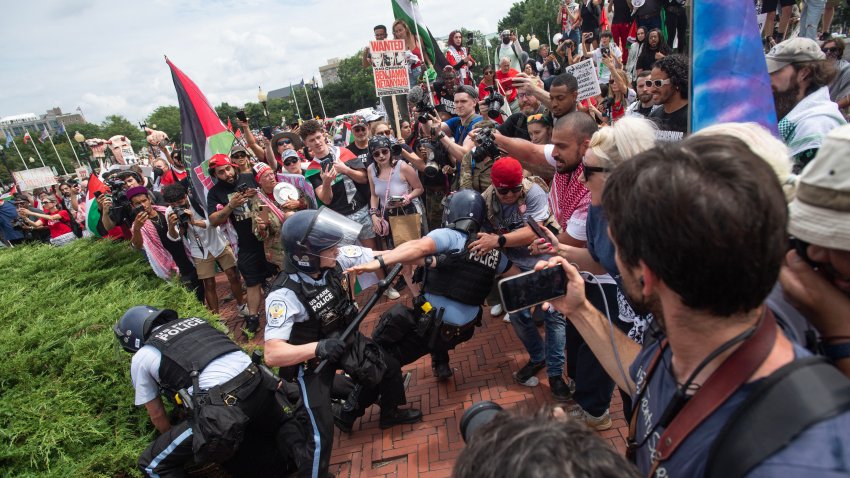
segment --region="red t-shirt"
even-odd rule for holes
[[[54,213],[46,213],[49,214],[57,214],[61,216],[61,220],[44,220],[50,231],[50,235],[51,239],[72,232],[70,225],[70,214],[65,210],[59,210]]]
[[[514,69],[510,69],[508,73],[504,73],[500,70],[496,70],[495,75],[496,80],[499,81],[506,94],[508,102],[512,102],[516,99],[517,95],[517,89],[513,85],[512,78],[518,74],[518,71]]]
[[[183,180],[187,175],[189,171],[185,170],[181,173],[177,172],[172,167],[168,172],[164,173],[160,183],[163,186],[175,183],[175,182]]]

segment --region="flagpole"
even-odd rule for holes
[[[73,153],[78,164],[78,167],[82,167],[80,161],[73,144],[63,123],[60,121],[61,126],[64,131],[70,147]]]
[[[17,152],[18,153],[21,160],[27,170],[29,169],[26,162],[23,157],[15,141],[13,136],[12,143],[14,145]]]
[[[320,100],[320,104],[322,109],[323,117],[327,120],[327,116],[323,102],[321,94],[320,89],[317,84],[316,88],[318,96]],[[313,78],[313,82],[314,86],[316,84],[315,79],[316,78]]]
[[[416,32],[419,45],[419,49],[423,56],[422,60],[425,64],[425,50],[422,43],[422,36],[419,31],[418,26],[418,21],[417,17],[418,9],[418,4],[413,0],[411,2],[414,24],[414,31]],[[427,81],[427,72],[426,75],[426,79],[425,83],[427,87],[429,101],[432,101],[433,95],[431,88],[430,81]],[[411,87],[415,85],[410,85]]]
[[[290,83],[290,93],[292,94],[295,104],[298,116],[298,121],[300,125],[301,116],[300,109],[298,105],[297,99],[297,95],[296,95],[291,82]]]
[[[30,137],[33,141],[33,147],[37,154],[44,168],[46,165],[40,153],[40,152],[35,144],[35,138],[33,138],[31,134]],[[28,131],[25,127],[25,130],[28,134]]]
[[[315,119],[315,116],[312,109],[311,104],[309,97],[309,93],[304,82],[302,78],[302,86],[305,92],[305,95],[307,100],[309,111],[310,111],[311,119]]]
[[[58,152],[52,139],[52,136],[48,136],[48,137],[61,166],[66,176],[67,174],[68,176],[68,172],[63,162],[60,157]]]

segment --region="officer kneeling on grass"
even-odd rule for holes
[[[372,338],[403,365],[414,362],[427,353],[431,352],[434,375],[445,380],[453,374],[449,364],[449,351],[472,337],[476,326],[481,324],[482,310],[481,306],[492,288],[496,276],[508,270],[512,265],[505,255],[497,248],[480,255],[468,249],[468,245],[476,239],[487,210],[485,202],[480,193],[471,189],[464,189],[452,194],[444,211],[443,227],[430,232],[427,236],[404,244],[379,256],[374,260],[349,268],[348,273],[359,274],[376,271],[380,268],[399,263],[422,265],[422,294],[413,300],[413,310],[399,304],[383,314]]]
[[[175,311],[147,306],[136,306],[127,310],[114,327],[114,332],[121,346],[132,355],[131,376],[135,392],[135,404],[145,406],[152,422],[160,434],[139,457],[139,467],[147,476],[174,477],[187,476],[184,466],[193,463],[220,463],[232,476],[258,476],[292,468],[291,463],[304,463],[306,459],[303,433],[306,416],[300,411],[298,419],[294,419],[296,407],[286,395],[278,380],[265,366],[256,363],[226,335],[199,317],[179,319]],[[160,393],[179,406],[185,407],[188,417],[173,425],[166,412]]]
[[[338,337],[358,313],[344,269],[373,260],[372,250],[353,245],[362,229],[361,225],[327,208],[297,212],[286,220],[282,228],[282,239],[285,252],[284,270],[274,281],[266,299],[265,360],[271,366],[280,366],[282,378],[297,380],[313,431],[308,434],[307,448],[312,460],[312,476],[327,477],[334,430],[334,422],[331,407],[331,390],[337,368],[342,369],[362,388],[358,406],[354,412],[358,416],[380,396],[380,426],[385,429],[397,424],[418,422],[422,416],[419,410],[397,408],[407,402],[399,363],[372,341],[356,331],[344,341]],[[367,287],[378,280],[372,275],[362,277],[361,286]],[[322,360],[329,360],[319,373],[315,371]]]

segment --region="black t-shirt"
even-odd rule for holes
[[[636,63],[636,70],[651,70],[654,64],[657,60],[655,58],[655,54],[659,51],[658,49],[652,50],[647,41],[644,45],[643,50]]]
[[[612,24],[631,23],[631,10],[629,7],[627,0],[613,0],[614,8],[614,16],[612,20]]]
[[[522,111],[511,115],[504,121],[502,125],[499,125],[498,130],[502,135],[513,138],[519,138],[530,141],[530,136],[528,132],[527,116]]]
[[[601,8],[599,5],[595,5],[592,0],[590,1],[583,0],[581,11],[582,24],[581,28],[582,32],[591,32],[599,28],[599,22],[601,14]]]
[[[253,234],[249,200],[230,214],[229,219],[237,234],[240,249],[254,251],[263,251],[263,244]],[[219,210],[218,205],[223,206],[227,205],[232,195],[236,193],[238,184],[246,184],[251,188],[258,188],[254,175],[248,173],[238,174],[235,185],[220,180],[207,192],[207,211],[210,216]]]
[[[368,199],[371,195],[368,184],[360,185],[344,174],[338,174],[331,187],[332,197],[331,203],[326,205],[331,209],[345,216],[349,215],[364,207],[368,203]],[[359,158],[355,158],[343,162],[352,169],[365,170],[365,166]],[[322,179],[321,174],[314,174],[308,178],[314,188],[315,189],[322,185]],[[365,185],[365,190],[368,195],[364,195],[363,190]],[[316,159],[316,161],[322,162],[322,159]]]
[[[437,105],[443,105],[446,111],[453,116],[457,116],[454,104],[454,87],[447,88],[442,80],[438,80],[433,83],[433,90],[437,100]]]
[[[647,107],[643,107],[640,102],[641,101],[637,99],[638,103],[634,111],[644,117],[648,117],[652,111],[655,105],[651,104]]]
[[[195,268],[193,263],[186,253],[183,241],[172,241],[167,236],[168,229],[167,220],[164,214],[157,211],[155,211],[158,217],[156,221],[151,221],[156,230],[164,249],[170,253],[177,266],[181,276],[185,277],[195,272]]]
[[[368,154],[368,147],[360,149],[362,148],[357,147],[355,142],[351,142],[346,148],[358,157],[355,159],[360,162],[363,166],[362,168],[356,167],[353,169],[365,169],[374,161]],[[371,194],[370,188],[368,182],[364,184],[356,183],[355,184],[358,190],[364,197],[369,198]]]
[[[656,134],[656,138],[661,141],[677,141],[681,140],[687,131],[688,111],[688,104],[669,114],[665,112],[663,106],[658,108],[649,114],[648,118],[657,124],[659,129]]]

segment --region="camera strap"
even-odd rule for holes
[[[754,333],[748,338],[712,373],[695,394],[686,398],[684,403],[671,403],[668,408],[673,405],[680,408],[662,434],[652,455],[651,467],[647,476],[653,476],[661,463],[669,459],[685,439],[743,385],[745,384],[770,354],[776,339],[776,323],[773,313],[766,307]],[[637,431],[638,416],[641,409],[640,402],[668,344],[666,340],[661,343],[646,372],[644,382],[635,397],[635,406],[631,418],[628,444],[631,454],[635,453],[638,446],[635,440]]]

